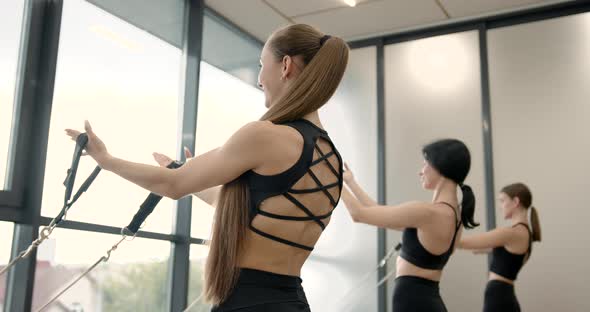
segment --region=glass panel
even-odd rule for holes
[[[262,48],[262,44],[254,41],[237,32],[229,27],[222,21],[212,14],[206,14],[203,23],[203,48],[202,55],[205,62],[218,68],[240,79],[251,86],[257,86],[259,58]]]
[[[434,140],[449,137],[461,139],[470,148],[472,163],[469,175],[466,181],[473,189],[477,200],[475,220],[483,224],[476,231],[484,230],[486,211],[485,203],[483,141],[481,117],[481,88],[478,31],[470,31],[389,45],[385,47],[386,149],[387,203],[394,204],[410,200],[432,201],[432,193],[421,188],[418,173],[422,167],[423,159],[421,152],[422,146]],[[454,287],[441,287],[441,292],[449,311],[460,311],[466,306],[481,306],[482,290],[472,285],[486,285],[486,257],[474,257],[470,252],[456,252],[445,269],[445,284]],[[387,240],[392,245],[400,240],[401,232],[389,231]],[[458,293],[455,289],[463,290]]]
[[[112,0],[85,0],[96,6],[148,33],[176,47],[182,47],[183,29],[184,0],[168,0],[164,1],[158,0],[130,0],[126,1]]]
[[[14,224],[7,222],[0,222],[0,269],[4,268],[8,264],[10,260],[11,249],[13,233]],[[4,275],[0,275],[0,310],[1,312],[5,302],[6,286],[6,280],[7,274],[2,274]]]
[[[208,246],[193,244],[190,248],[190,271],[189,288],[188,305],[192,304],[197,299],[201,296],[203,288],[203,275],[206,258],[209,250]],[[211,306],[204,303],[202,298],[193,305],[190,311],[193,312],[210,312]]]
[[[230,136],[245,124],[259,119],[265,113],[264,98],[262,91],[202,61],[199,88],[199,102],[196,135],[196,156],[223,145]],[[198,198],[193,197],[191,236],[199,238],[209,238],[211,230],[214,209]]]
[[[54,99],[51,117],[46,171],[45,176],[42,215],[52,217],[57,214],[63,203],[63,182],[67,169],[70,165],[74,144],[64,134],[64,128],[83,129],[83,121],[87,118],[113,155],[129,160],[156,165],[152,157],[153,151],[175,156],[177,130],[181,59],[181,51],[175,47],[85,1],[74,0],[64,2]],[[121,227],[126,226],[149,192],[110,173],[102,171],[90,188],[73,207],[67,217],[72,220],[111,225]],[[171,231],[173,200],[164,198],[142,229],[167,233]],[[82,158],[78,175],[78,186],[96,165],[90,158]],[[137,7],[139,13],[144,7]]]
[[[1,1],[0,4],[0,102],[0,190],[9,189],[6,179],[9,163],[8,157],[11,144],[11,131],[13,124],[13,115],[15,106],[14,102],[19,48],[20,43],[22,19],[24,10],[24,0],[18,0],[14,1]]]

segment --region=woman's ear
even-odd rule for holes
[[[285,55],[282,60],[282,67],[281,80],[285,80],[290,76],[293,69],[293,61],[291,57],[287,55]]]

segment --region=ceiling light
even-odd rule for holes
[[[344,0],[345,3],[351,7],[355,7],[356,5],[356,0]]]

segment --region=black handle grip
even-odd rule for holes
[[[67,170],[67,175],[63,183],[66,188],[64,199],[64,206],[68,202],[71,196],[73,189],[77,171],[81,155],[88,142],[88,137],[86,133],[81,133],[76,140],[76,145],[70,169]]]
[[[138,211],[134,216],[132,220],[127,227],[128,230],[134,234],[136,233],[147,218],[153,211],[162,198],[163,197],[154,193],[150,193],[140,207]],[[184,164],[178,161],[174,161],[166,167],[170,169],[175,169],[180,167]]]
[[[132,220],[127,227],[128,230],[135,234],[139,229],[148,216],[152,213],[156,206],[163,197],[154,193],[150,193],[143,203],[138,211],[134,216]]]
[[[100,166],[96,166],[95,168],[89,177],[83,183],[78,191],[74,197],[74,202],[80,195],[80,194],[87,191],[89,187],[93,182],[102,169]]]

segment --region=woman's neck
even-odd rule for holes
[[[310,113],[304,116],[303,118],[313,123],[318,126],[318,127],[323,128],[323,126],[320,120],[318,111],[317,110],[315,111]]]
[[[456,193],[457,188],[457,184],[448,180],[443,181],[435,188],[432,201],[435,202],[446,202],[453,205],[456,209],[458,205],[458,201]]]
[[[511,217],[512,225],[515,225],[519,223],[523,223],[528,224],[527,210],[523,208],[518,208],[517,211],[514,212]]]

